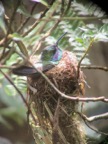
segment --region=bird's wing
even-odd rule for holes
[[[41,63],[37,63],[36,65],[36,69],[35,68],[23,65],[19,67],[13,69],[12,72],[17,75],[22,76],[33,76],[31,75],[39,76],[40,75],[38,71],[37,70],[39,70],[43,72],[45,72],[49,70],[55,66],[54,64],[50,64],[44,65]]]

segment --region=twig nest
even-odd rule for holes
[[[62,98],[61,97],[48,83],[41,75],[40,77],[36,78],[32,77],[28,77],[28,81],[29,85],[30,85],[37,90],[36,93],[32,93],[34,92],[29,88],[28,89],[30,97],[30,101],[35,103],[35,108],[36,116],[39,122],[39,125],[44,128],[47,132],[51,134],[53,142],[59,142],[59,144],[73,144],[71,143],[78,144],[85,144],[85,140],[82,139],[84,135],[81,131],[80,125],[78,121],[78,119],[75,113],[77,110],[78,103],[77,102]],[[62,58],[57,66],[44,73],[58,89],[62,92],[68,95],[77,96],[82,95],[84,90],[79,86],[84,83],[84,79],[83,74],[81,70],[79,70],[79,79],[78,76],[78,64],[76,56],[72,53],[68,51],[64,51],[63,54]],[[59,131],[59,130],[59,128],[62,134],[62,136]],[[47,105],[47,109],[46,107],[45,105]],[[76,139],[77,136],[77,141]]]

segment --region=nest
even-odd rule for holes
[[[30,97],[30,102],[32,106],[31,106],[34,112],[35,117],[37,120],[37,124],[33,124],[35,125],[35,130],[32,126],[36,143],[38,144],[38,141],[42,141],[45,144],[85,144],[85,140],[84,135],[80,126],[80,125],[77,114],[74,112],[77,111],[78,106],[78,102],[62,98],[48,83],[42,76],[41,76],[37,78],[33,77],[28,77],[28,82],[29,84],[32,88],[29,87],[28,90]],[[62,92],[68,95],[77,96],[78,96],[84,93],[83,89],[79,86],[83,84],[84,79],[83,74],[81,70],[79,72],[79,78],[76,76],[78,76],[77,67],[77,61],[76,57],[70,52],[66,51],[63,53],[63,57],[57,66],[56,66],[47,72],[45,74],[56,87]],[[32,90],[35,89],[35,92]]]

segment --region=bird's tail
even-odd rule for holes
[[[32,67],[21,65],[23,66],[17,67],[19,68],[15,68],[11,71],[15,74],[21,76],[29,76],[35,74],[37,72],[36,69],[35,69]]]

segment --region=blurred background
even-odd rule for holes
[[[21,98],[15,90],[13,86],[4,78],[2,74],[0,74],[0,144],[34,144],[32,133],[27,121],[27,110]],[[90,35],[96,34],[98,30],[98,27],[103,26],[104,31],[108,33],[108,19],[106,15],[103,11],[92,4],[87,5],[87,1],[82,2],[84,3],[79,3],[79,1],[73,1],[73,4],[70,3],[77,14],[71,16],[92,17],[98,17],[91,20],[88,18],[84,23],[84,25],[80,25],[76,20],[74,23],[74,28],[67,28],[68,22],[67,20],[64,20],[64,23],[60,25],[62,25],[62,29],[72,30],[72,34],[68,36],[72,37],[67,40],[72,44],[65,49],[73,51],[77,56],[79,61],[81,57],[84,50],[83,48],[82,39],[77,37],[74,41],[73,34],[74,32],[74,38],[78,31],[77,28],[83,26],[82,30],[85,34],[86,32],[85,24],[90,30],[90,32],[94,32]],[[89,69],[82,69],[84,72],[86,81],[90,87],[86,86],[86,92],[85,96],[96,97],[100,96],[104,96],[108,99],[108,74],[106,71]],[[34,23],[36,19],[38,19],[41,13],[45,10],[46,6],[42,3],[38,3],[34,0],[35,2],[28,0],[22,0],[22,4],[19,8],[14,18],[15,24],[14,22],[14,27],[18,28],[21,24],[25,18],[30,20],[24,25],[24,31],[28,30],[30,26]],[[108,67],[108,42],[105,40],[101,40],[96,42],[89,51],[89,53],[83,64],[87,64],[103,66]],[[0,42],[4,38],[6,34],[8,17],[11,18],[12,14],[16,1],[12,0],[8,1],[4,0],[0,2]],[[92,116],[100,114],[107,112],[108,108],[108,103],[98,102],[95,103],[91,102],[88,103],[84,103],[84,107],[83,109],[84,113],[88,116]],[[89,139],[88,143],[93,144],[108,144],[107,136],[102,135],[94,131],[89,128],[83,123],[86,133]],[[10,71],[8,74],[11,76],[15,83],[22,91],[27,100],[27,96],[26,91],[27,91],[26,84],[26,77],[21,78],[13,75]],[[92,123],[94,127],[100,131],[108,133],[108,120],[99,120]],[[30,49],[33,45],[40,35],[36,34],[38,35],[33,35],[32,41],[27,41],[31,38],[29,36],[25,43],[28,42],[32,43],[28,49]],[[9,65],[13,65],[16,61],[17,56],[12,55],[10,59],[4,64]],[[56,40],[52,37],[57,35],[55,31],[52,36],[45,40],[47,44],[52,44]],[[59,15],[59,11],[55,11],[53,15]],[[61,45],[61,47],[67,46],[67,42],[65,45],[64,41]],[[48,27],[46,27],[42,34],[48,30]],[[7,68],[3,71],[7,73]],[[80,55],[78,47],[80,47]],[[70,18],[72,13],[69,13]],[[50,3],[50,0],[46,2]],[[20,38],[18,36],[14,38]],[[81,33],[78,37],[83,34]],[[36,7],[33,5],[38,5]],[[76,33],[73,31],[76,30]],[[34,6],[34,10],[32,9]],[[2,45],[1,48],[2,50]]]

